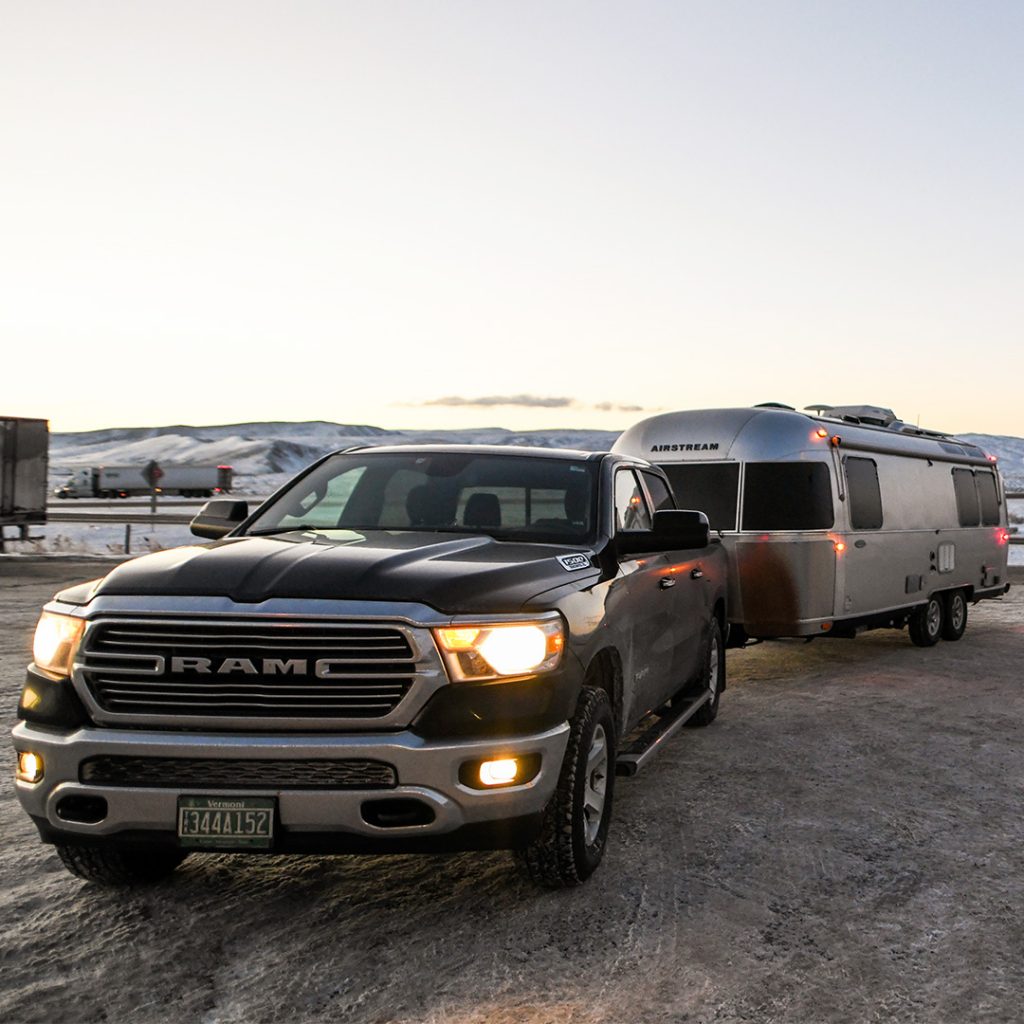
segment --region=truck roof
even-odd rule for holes
[[[602,451],[591,451],[571,449],[517,446],[508,445],[462,444],[410,444],[400,445],[374,446],[370,445],[356,446],[340,450],[334,454],[359,451],[371,451],[381,453],[411,454],[421,452],[426,453],[441,452],[463,454],[482,454],[504,456],[537,457],[561,460],[582,461],[598,461],[613,453]]]

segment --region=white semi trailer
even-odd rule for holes
[[[42,419],[2,416],[0,420],[0,552],[4,547],[4,526],[12,526],[18,530],[22,539],[27,538],[30,525],[46,523],[47,474],[49,433],[47,420]]]
[[[155,485],[149,482],[147,471],[152,467],[144,465],[86,467],[74,472],[66,482],[54,491],[55,496],[62,499],[87,497],[108,498],[121,498],[150,495]],[[225,465],[167,465],[158,468],[159,476],[155,481],[157,493],[196,497],[207,497],[230,491],[232,486],[232,467]]]

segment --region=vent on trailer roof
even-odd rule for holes
[[[820,410],[820,414],[833,418],[875,426],[888,427],[900,422],[891,409],[866,405],[850,406],[825,406],[817,405],[809,408],[816,410]]]

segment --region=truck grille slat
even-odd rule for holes
[[[331,703],[307,703],[279,702],[206,700],[198,701],[175,700],[173,704],[176,713],[180,713],[177,709],[232,709],[239,712],[245,712],[249,709],[261,710],[272,710],[278,713],[297,710],[308,711],[338,711],[338,705]],[[377,714],[383,714],[390,707],[390,703],[363,704],[342,704],[347,716],[351,716],[371,711]],[[130,707],[135,710],[141,705],[151,705],[154,709],[161,710],[165,704],[157,702],[146,702],[130,699],[110,698],[109,703],[112,707]]]
[[[392,765],[367,759],[320,760],[231,759],[155,757],[106,755],[83,761],[78,774],[81,782],[94,785],[208,789],[239,788],[391,788],[397,785],[397,773]]]
[[[385,632],[360,631],[356,633],[349,629],[340,629],[336,632],[321,632],[305,634],[298,631],[299,627],[290,627],[281,623],[282,632],[232,632],[221,629],[182,632],[165,630],[156,625],[140,631],[111,627],[104,631],[108,642],[138,643],[141,637],[159,638],[172,641],[191,642],[213,640],[240,641],[248,644],[254,642],[268,642],[273,644],[290,643],[295,640],[301,640],[305,643],[318,643],[363,645],[384,642],[391,646],[403,646],[404,638]]]
[[[111,646],[119,646],[135,648],[166,648],[168,643],[181,644],[200,643],[206,649],[232,649],[244,644],[247,650],[279,650],[282,644],[265,641],[248,641],[244,638],[226,640],[198,637],[162,637],[158,640],[119,640],[109,639],[105,642]],[[349,657],[360,657],[363,651],[389,651],[405,655],[409,649],[403,644],[367,644],[346,640],[344,646],[345,655]],[[294,638],[289,645],[294,645],[295,640],[300,640],[304,650],[336,652],[339,645],[328,638],[315,642],[302,638]]]
[[[207,686],[190,682],[171,686],[167,684],[142,684],[131,681],[98,679],[105,693],[121,695],[149,695],[160,694],[173,697],[178,694],[228,696],[241,693],[250,693],[266,695],[277,695],[282,693],[281,686],[263,686],[256,684],[219,684]],[[379,686],[326,685],[322,686],[297,686],[288,688],[287,695],[299,696],[306,694],[317,696],[376,695],[386,697],[396,697],[402,693],[403,686]]]
[[[85,685],[101,710],[151,721],[174,718],[223,720],[230,729],[230,719],[280,719],[283,728],[291,718],[324,721],[382,719],[392,714],[416,682],[419,654],[411,642],[412,631],[391,625],[318,622],[238,621],[139,620],[100,620],[87,631],[80,656]]]

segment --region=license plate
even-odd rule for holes
[[[180,845],[193,848],[268,848],[272,846],[276,800],[272,798],[251,797],[179,796],[178,801],[178,815],[177,828]]]

